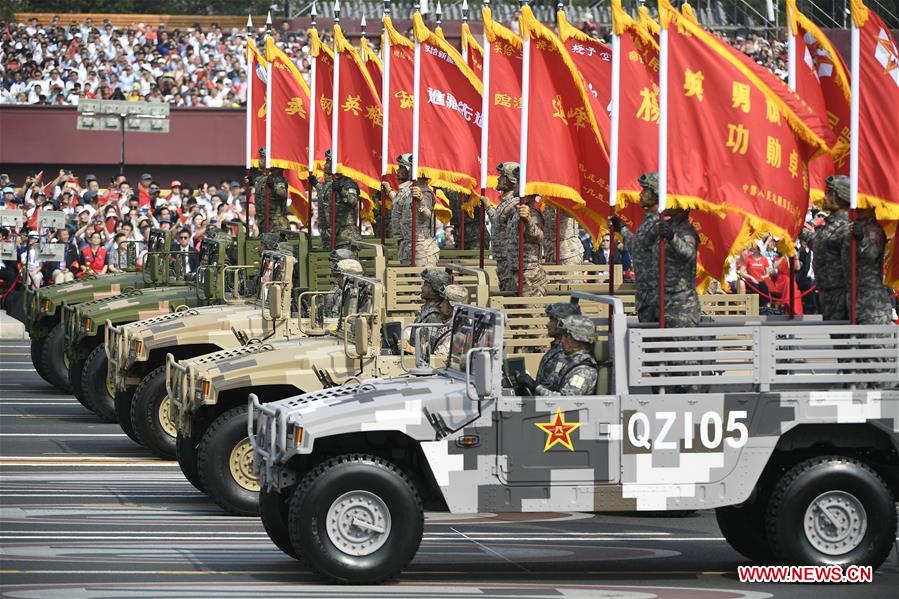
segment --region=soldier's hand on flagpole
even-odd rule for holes
[[[530,213],[530,207],[526,205],[518,205],[517,208],[520,219],[524,220],[528,220]]]
[[[658,233],[660,237],[664,239],[669,240],[673,239],[674,233],[671,221],[667,219],[664,219],[659,222],[659,226]]]
[[[613,231],[617,233],[622,231],[623,227],[623,223],[618,216],[613,214],[609,218],[609,224]]]
[[[864,236],[864,231],[863,227],[856,222],[850,222],[849,224],[850,232],[856,241],[861,241]]]
[[[421,201],[423,196],[421,188],[417,186],[413,185],[411,191],[412,198],[417,201]]]
[[[310,174],[308,178],[310,184],[313,188],[317,186],[319,182],[317,176],[313,175],[315,174]]]
[[[490,204],[489,200],[487,197],[483,196],[479,196],[479,200],[481,205],[485,210],[490,208]]]

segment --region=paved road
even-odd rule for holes
[[[328,587],[271,544],[257,519],[226,516],[182,477],[176,463],[159,461],[131,442],[116,426],[100,422],[73,399],[49,387],[31,368],[27,342],[0,341],[0,593],[4,597],[34,598],[153,597],[382,597],[525,598],[644,597],[719,599],[777,596],[826,598],[864,595],[865,599],[899,596],[899,567],[895,550],[871,585],[748,585],[736,580],[736,567],[746,562],[724,542],[710,512],[681,519],[558,513],[508,517],[489,515],[464,516],[430,515],[418,556],[396,584],[374,587]]]

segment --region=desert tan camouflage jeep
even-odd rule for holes
[[[199,489],[205,492],[227,511],[240,515],[258,514],[258,485],[249,469],[251,453],[246,434],[246,395],[252,391],[269,401],[330,385],[341,385],[361,377],[401,375],[414,364],[412,359],[401,357],[402,321],[387,309],[391,295],[379,281],[366,277],[348,277],[344,292],[343,311],[339,326],[328,330],[307,328],[314,315],[300,325],[310,336],[299,341],[253,344],[177,362],[170,356],[167,361],[166,381],[172,401],[170,415],[178,433],[176,445],[178,461],[186,477]],[[485,274],[478,269],[449,265],[455,283],[467,287],[473,301],[485,306],[489,294]],[[402,277],[417,280],[416,294],[421,287],[420,268],[402,267]]]
[[[466,306],[456,307],[451,354],[445,367],[424,376],[368,380],[263,404],[251,394],[249,428],[255,471],[261,480],[260,511],[265,529],[277,546],[331,580],[356,583],[381,581],[400,572],[416,553],[423,531],[423,509],[452,512],[649,511],[715,509],[724,538],[738,551],[759,562],[881,565],[896,540],[899,472],[899,326],[862,325],[776,317],[714,318],[694,328],[666,328],[629,321],[619,298],[577,292],[571,295],[588,315],[597,312],[586,303],[609,305],[612,317],[593,319],[599,340],[593,345],[600,375],[593,395],[531,397],[525,389],[506,383],[503,361],[506,317],[496,310]]]

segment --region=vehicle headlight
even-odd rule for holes
[[[288,424],[288,438],[289,442],[293,443],[294,447],[298,449],[302,448],[302,443],[304,431],[303,427],[295,423]]]
[[[91,330],[92,321],[89,317],[83,321],[84,326],[84,330],[89,331]]]
[[[202,400],[209,395],[211,385],[209,380],[202,380],[196,391],[195,397],[198,402]]]
[[[143,346],[143,342],[141,340],[137,340],[133,345],[133,350],[136,355],[138,355],[142,353]]]
[[[45,299],[42,304],[41,311],[45,312],[49,311],[51,305],[51,301],[49,299]]]

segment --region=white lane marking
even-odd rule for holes
[[[14,361],[0,360],[0,364],[11,365],[31,365],[33,366],[31,361]],[[26,355],[24,354],[18,354],[21,355]]]
[[[0,433],[0,437],[52,437],[56,438],[61,437],[127,437],[127,435],[123,433],[117,434],[119,433]]]
[[[36,372],[34,368],[29,368],[25,369],[19,368],[0,368],[0,372]]]
[[[72,396],[41,395],[43,396],[27,397],[12,397],[0,398],[0,403],[4,403],[14,401],[30,401],[34,402],[47,401],[64,401],[70,403],[78,403],[76,399]]]
[[[581,541],[603,541],[618,542],[626,540],[657,541],[686,541],[725,542],[724,537],[695,537],[691,538],[645,537],[630,539],[618,537],[599,537],[587,539],[566,539],[555,536],[551,536],[516,538],[486,538],[467,535],[463,538],[448,539],[444,538],[430,538],[426,535],[422,540],[437,543],[445,543],[451,541],[456,543],[469,542],[474,542],[484,550],[516,565],[515,563],[477,541],[504,542],[526,542]],[[168,541],[172,539],[171,532],[161,536],[143,535],[111,535],[107,534],[81,535],[0,535],[0,540],[128,540],[132,539]],[[226,533],[237,536],[215,536],[207,533],[189,536],[179,539],[185,541],[226,540],[252,540],[247,534],[235,533]],[[268,536],[264,533],[255,533],[259,540],[268,540]]]
[[[8,387],[17,386],[25,386],[21,383],[0,383],[0,387],[5,387],[10,386]]]
[[[5,344],[0,344],[0,348],[4,348],[4,349],[8,348],[21,349],[30,349],[31,345],[30,344],[26,345],[20,344],[7,344],[3,343]]]
[[[6,456],[0,459],[0,463],[8,461],[54,461],[62,463],[99,462],[108,461],[134,463],[144,463],[142,462],[154,463],[163,466],[169,466],[176,463],[170,460],[162,460],[158,458],[151,458],[119,456],[99,456],[75,455],[70,457],[36,456]]]

